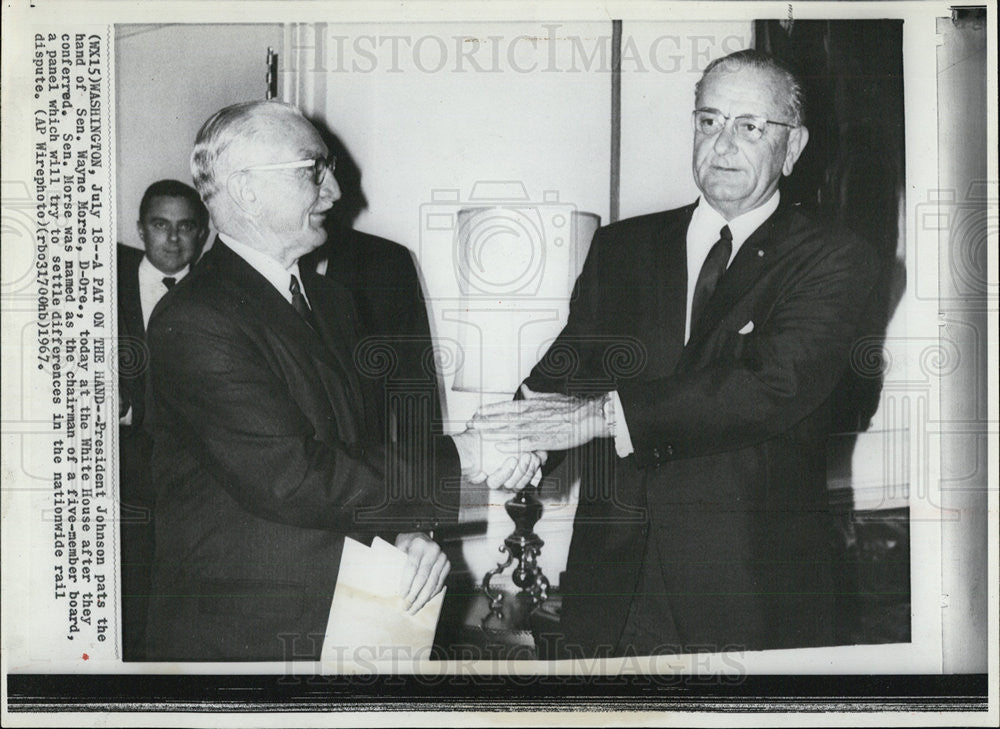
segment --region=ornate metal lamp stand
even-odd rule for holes
[[[527,487],[507,502],[504,508],[516,526],[514,530],[505,540],[499,551],[507,554],[507,558],[484,576],[481,587],[490,601],[490,612],[481,620],[484,627],[491,617],[503,621],[502,601],[504,597],[501,591],[490,586],[492,578],[501,573],[516,560],[517,564],[512,574],[513,583],[521,589],[517,597],[526,602],[530,601],[530,609],[538,608],[548,597],[549,582],[538,565],[537,560],[544,542],[532,529],[542,515],[543,506],[534,495],[535,487]]]

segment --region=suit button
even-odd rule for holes
[[[674,449],[671,445],[667,445],[664,449],[667,456],[672,456],[674,453]]]
[[[658,462],[661,458],[661,455],[659,449],[654,447],[652,450],[652,456],[654,460]]]

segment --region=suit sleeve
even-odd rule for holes
[[[131,409],[130,425],[141,426],[144,416],[145,396],[144,369],[148,356],[142,319],[141,298],[138,281],[138,269],[143,256],[143,252],[119,244],[117,248],[118,276],[118,292],[117,315],[119,344],[118,349],[118,380],[120,417]]]
[[[769,315],[746,340],[740,356],[729,359],[717,358],[704,366],[646,382],[631,381],[620,383],[619,392],[639,465],[749,447],[783,433],[814,411],[830,396],[849,361],[857,323],[871,293],[879,264],[863,245],[852,239],[842,244],[833,243],[807,267],[786,284],[784,293],[775,303]]]
[[[524,382],[535,392],[553,392],[583,396],[594,396],[614,389],[615,383],[605,370],[604,361],[609,340],[602,336],[600,296],[600,274],[606,257],[604,253],[615,237],[606,229],[601,228],[595,234],[582,270],[576,282],[571,296],[570,313],[566,325]]]
[[[142,426],[145,413],[143,372],[136,372],[136,362],[142,364],[146,359],[146,344],[142,337],[135,336],[120,324],[119,329],[118,359],[119,417],[131,410],[130,426]],[[123,321],[124,317],[119,307],[119,322]]]
[[[601,337],[599,290],[599,274],[605,258],[602,252],[614,238],[606,229],[600,228],[595,234],[583,267],[572,292],[569,317],[566,325],[523,383],[536,392],[550,392],[587,397],[591,397],[615,389],[614,381],[607,377],[603,363],[608,341]],[[551,453],[542,471],[544,475],[550,474],[558,468],[565,458],[566,452]],[[515,401],[523,398],[519,387],[514,396]]]
[[[431,474],[420,483],[399,483],[400,479],[387,478],[385,446],[378,443],[323,442],[316,437],[316,431],[291,394],[287,378],[280,377],[254,339],[222,312],[179,302],[152,319],[148,336],[151,350],[153,397],[162,417],[174,427],[185,446],[243,508],[262,518],[302,527],[359,530],[429,528],[439,521],[454,521],[457,514],[460,465],[451,438],[434,437],[418,472]],[[399,472],[413,472],[412,466]]]

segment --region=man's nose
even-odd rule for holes
[[[168,239],[176,241],[179,237],[179,232],[178,227],[174,226],[170,226],[168,229]]]
[[[321,185],[321,196],[322,196],[334,202],[341,198],[341,190],[332,172],[328,172],[325,176]]]
[[[731,123],[727,123],[716,136],[713,144],[713,148],[717,155],[724,155],[732,151],[736,148],[735,137],[735,125]]]

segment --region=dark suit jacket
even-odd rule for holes
[[[126,409],[131,405],[133,412],[132,423],[136,426],[141,425],[145,412],[144,402],[146,367],[148,356],[145,346],[145,329],[142,312],[138,276],[138,268],[145,254],[142,250],[119,244],[117,248],[118,316],[119,338],[123,343],[120,347],[119,378],[120,396]]]
[[[118,384],[122,412],[132,409],[131,425],[119,427],[122,493],[122,503],[130,508],[147,508],[152,505],[153,495],[149,484],[148,463],[152,443],[144,428],[146,379],[149,359],[139,290],[138,269],[144,255],[143,251],[118,244],[118,293],[117,308],[119,341]],[[132,516],[141,520],[139,512]]]
[[[144,425],[146,379],[149,360],[139,290],[138,269],[145,252],[128,246],[118,245],[118,287],[117,308],[119,341],[118,354],[118,389],[122,412],[132,411],[131,424],[119,426],[119,462],[121,545],[121,573],[123,628],[123,659],[128,660],[142,659],[144,655],[145,628],[154,538],[152,516],[154,497],[151,481],[150,464],[152,441]]]
[[[442,433],[441,402],[430,327],[419,275],[411,252],[400,244],[350,228],[331,227],[327,243],[310,256],[306,264],[313,268],[322,256],[328,260],[326,275],[350,291],[358,318],[357,326],[359,341],[355,359],[365,366],[359,368],[362,384],[378,406],[376,426],[388,441],[404,444],[423,440],[427,432]]]
[[[704,316],[685,347],[686,233],[693,206],[623,221],[598,230],[575,290],[567,326],[527,380],[532,389],[586,394],[618,389],[636,452],[626,459],[617,458],[611,438],[572,453],[584,475],[567,570],[563,581],[565,642],[591,653],[616,649],[649,545],[667,593],[659,596],[671,612],[677,635],[664,628],[664,639],[686,650],[763,649],[823,644],[830,640],[831,605],[825,443],[829,428],[829,397],[849,361],[857,321],[878,273],[877,259],[854,237],[821,229],[792,206],[783,206],[746,241],[719,283]]]
[[[371,431],[352,354],[355,316],[348,291],[306,269],[301,280],[321,330],[317,334],[261,275],[218,240],[196,270],[162,299],[150,322],[154,485],[156,489],[157,554],[150,614],[150,658],[168,660],[275,660],[318,657],[335,583],[344,536],[429,528],[435,521],[457,519],[460,462],[451,439],[436,437],[415,468]],[[421,473],[420,479],[397,478],[394,474]]]

